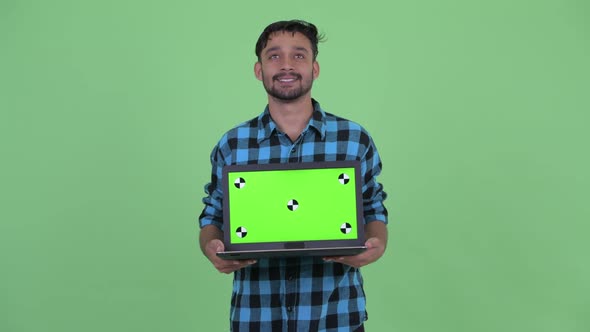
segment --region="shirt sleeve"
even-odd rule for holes
[[[217,227],[221,230],[223,223],[223,195],[221,185],[223,162],[220,153],[219,145],[216,146],[211,153],[210,158],[212,168],[210,181],[204,188],[206,195],[202,200],[205,206],[199,218],[199,226],[202,228],[208,225],[213,225]]]
[[[382,163],[376,148],[372,139],[369,139],[369,144],[367,149],[361,159],[361,173],[363,177],[363,184],[362,188],[363,196],[363,208],[365,225],[366,224],[373,221],[381,221],[387,224],[388,222],[388,212],[383,203],[387,196],[386,192],[383,189],[382,184],[377,181],[377,176],[381,173],[382,167]]]

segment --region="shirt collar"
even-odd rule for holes
[[[258,125],[257,142],[259,143],[265,140],[270,138],[272,134],[278,131],[278,127],[272,118],[270,114],[268,104],[264,111],[258,118]],[[325,138],[326,126],[326,116],[325,112],[321,108],[319,102],[312,98],[312,102],[314,110],[306,128],[305,127],[304,132],[310,128],[312,128],[318,132],[322,140]]]

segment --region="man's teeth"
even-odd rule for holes
[[[284,82],[290,82],[295,81],[295,78],[286,78],[284,79],[279,79],[279,81]]]

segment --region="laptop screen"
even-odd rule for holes
[[[261,243],[306,241],[356,240],[359,235],[360,206],[359,162],[323,162],[321,163],[302,163],[229,166],[224,169],[224,186],[226,190],[224,204],[224,223],[226,240],[235,245]]]

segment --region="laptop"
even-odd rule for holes
[[[354,255],[366,250],[365,246],[360,166],[360,161],[332,161],[320,162],[243,165],[230,165],[223,168],[222,181],[224,196],[223,204],[224,218],[223,228],[225,251],[216,254],[225,259],[254,259],[267,257],[322,256],[324,257]]]

